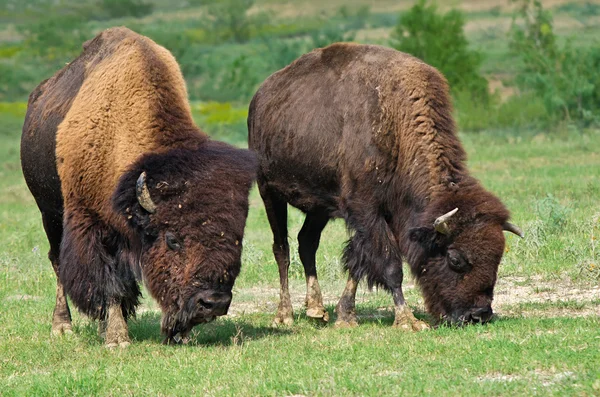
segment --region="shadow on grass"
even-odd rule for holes
[[[253,324],[238,318],[222,318],[210,323],[195,326],[189,336],[188,346],[227,346],[239,344],[244,340],[250,339],[254,340],[272,336],[280,336],[290,334],[291,330]],[[161,313],[146,312],[128,321],[129,329],[129,334],[134,344],[145,341],[161,345],[164,338],[160,331]],[[89,344],[102,344],[103,340],[98,336],[97,327],[97,322],[91,322],[75,330]]]
[[[373,307],[357,305],[356,308],[356,312],[359,326],[365,324],[387,326],[393,326],[395,315],[393,308],[387,308]],[[301,312],[301,316],[313,323],[320,328],[334,325],[338,315],[334,311],[334,306],[329,304],[326,308],[330,318],[329,323],[318,322],[305,316],[305,312]],[[432,319],[430,315],[423,311],[419,310],[414,310],[413,313],[417,319],[424,321],[431,325]]]

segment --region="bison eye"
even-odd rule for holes
[[[183,247],[175,235],[169,232],[168,231],[165,235],[166,244],[171,250],[178,251]]]
[[[448,251],[448,264],[451,269],[456,272],[462,273],[466,272],[470,269],[469,265],[462,255],[454,251]]]

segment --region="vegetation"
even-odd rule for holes
[[[138,319],[132,320],[130,331],[135,342],[126,350],[106,351],[96,333],[96,325],[73,310],[75,335],[56,339],[50,337],[51,315],[54,303],[55,276],[46,255],[48,248],[37,208],[23,181],[19,163],[19,135],[25,104],[0,104],[0,240],[4,243],[0,259],[0,385],[3,396],[71,394],[96,395],[135,394],[174,395],[378,395],[382,394],[505,395],[540,393],[554,395],[598,393],[600,321],[596,315],[600,301],[582,298],[582,291],[599,282],[600,253],[593,238],[600,235],[597,175],[600,161],[593,148],[600,147],[600,132],[593,130],[562,134],[508,133],[485,133],[462,135],[472,170],[486,186],[503,198],[527,236],[522,240],[508,234],[508,246],[501,266],[498,288],[508,294],[515,288],[525,289],[525,300],[495,309],[500,317],[491,324],[460,329],[443,328],[418,334],[403,334],[390,327],[393,320],[390,294],[360,289],[358,311],[361,327],[343,331],[307,321],[301,308],[304,291],[304,275],[297,253],[297,241],[292,237],[291,285],[298,322],[290,328],[270,328],[278,297],[278,271],[271,252],[271,232],[256,188],[252,192],[241,274],[236,283],[230,316],[196,328],[189,346],[167,347],[160,345],[160,316],[155,302],[146,295]],[[347,235],[343,223],[337,220],[327,227],[316,259],[330,317],[345,280],[340,265],[341,246]],[[211,103],[192,106],[196,120],[214,135],[243,145],[243,127],[236,127],[246,109]],[[553,290],[563,293],[570,288],[579,288],[571,300],[547,300],[542,304],[529,303],[528,299],[549,296]],[[407,299],[423,317],[423,304],[417,289],[406,288]],[[289,218],[290,236],[296,236],[302,224],[302,215],[294,210]]]
[[[409,11],[401,15],[395,28],[393,46],[398,50],[409,53],[438,68],[446,77],[451,88],[455,92],[465,92],[471,100],[489,102],[488,81],[481,75],[480,69],[482,61],[482,54],[470,48],[464,32],[465,17],[463,13],[455,9],[451,10],[444,14],[440,14],[436,5],[428,5],[426,0],[420,0]]]
[[[593,41],[589,47],[583,48],[575,46],[573,37],[560,45],[553,31],[551,13],[544,9],[540,0],[521,0],[520,9],[511,29],[510,50],[517,56],[522,57],[524,68],[516,77],[517,86],[524,92],[531,92],[542,99],[548,113],[560,120],[578,120],[587,124],[599,121],[600,101],[600,77],[596,71],[600,68],[600,40]]]
[[[2,395],[378,395],[387,394],[492,395],[596,395],[600,393],[598,291],[600,276],[599,130],[600,94],[598,43],[600,7],[593,2],[557,1],[552,9],[537,1],[520,1],[488,9],[470,9],[466,1],[458,12],[440,2],[417,1],[412,8],[402,9],[404,2],[370,2],[371,8],[353,2],[308,0],[292,7],[276,0],[92,0],[83,2],[72,0],[0,0],[0,203],[0,390]],[[303,313],[304,274],[297,252],[297,236],[304,216],[296,210],[290,210],[291,288],[297,322],[291,328],[270,328],[278,300],[278,272],[271,250],[272,236],[257,189],[252,190],[241,274],[236,283],[230,316],[195,328],[189,346],[167,347],[160,345],[160,316],[155,302],[145,294],[139,316],[131,322],[132,345],[126,350],[106,350],[96,333],[96,325],[73,310],[75,335],[62,338],[50,338],[51,315],[54,304],[55,276],[46,255],[48,248],[39,213],[20,172],[19,137],[29,92],[80,52],[81,44],[102,29],[122,24],[150,37],[174,52],[187,80],[195,121],[213,137],[244,147],[248,100],[265,77],[313,48],[346,39],[407,49],[443,70],[450,81],[463,142],[472,172],[510,208],[513,221],[525,230],[525,240],[508,234],[506,252],[500,267],[495,306],[498,317],[492,324],[461,329],[441,328],[417,334],[403,334],[390,327],[394,318],[389,294],[360,287],[358,309],[360,328],[340,330],[309,321]],[[340,263],[341,250],[348,233],[340,220],[327,225],[317,256],[317,267],[330,317],[345,280]],[[420,317],[427,318],[420,295],[407,275],[405,296]],[[425,33],[437,29],[439,36]]]
[[[387,45],[410,53],[439,68],[446,76],[451,86],[460,128],[469,131],[515,128],[544,128],[568,125],[590,126],[599,124],[600,78],[595,72],[600,65],[599,28],[591,19],[600,12],[598,6],[590,2],[580,4],[565,1],[552,10],[543,7],[539,0],[512,0],[514,13],[512,26],[508,31],[495,28],[468,33],[467,22],[486,23],[491,18],[499,21],[510,17],[511,8],[497,6],[485,12],[467,11],[438,6],[431,0],[418,0],[410,9],[392,13],[358,4],[353,6],[342,3],[325,11],[304,12],[300,6],[296,15],[282,12],[280,3],[266,0],[199,0],[167,2],[163,0],[90,0],[85,2],[36,0],[25,5],[11,0],[2,0],[6,5],[6,13],[0,15],[0,60],[0,101],[24,100],[37,83],[51,75],[80,52],[82,43],[104,28],[123,24],[152,38],[172,51],[182,66],[192,100],[247,103],[260,83],[269,75],[311,49],[339,41],[356,41]],[[586,39],[577,40],[564,32],[558,34],[553,27],[553,13],[566,17],[576,18]],[[489,82],[498,79],[510,95],[492,91]],[[372,32],[389,32],[372,36]]]

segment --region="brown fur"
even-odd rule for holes
[[[379,46],[340,43],[308,53],[267,79],[252,100],[249,116],[249,146],[259,154],[258,181],[267,209],[281,207],[280,202],[287,202],[307,213],[344,218],[353,235],[345,250],[346,266],[355,279],[366,277],[370,283],[377,283],[391,290],[398,304],[403,304],[401,257],[407,259],[422,288],[428,309],[435,317],[456,320],[468,318],[465,314],[490,305],[499,262],[504,248],[502,225],[510,215],[501,202],[469,175],[465,165],[466,155],[457,137],[446,80],[436,69],[409,55]],[[273,210],[270,219],[275,235],[275,257],[286,253],[287,230],[279,234],[282,212]],[[456,207],[460,210],[451,222],[453,232],[448,237],[433,231],[433,220]],[[457,251],[466,257],[472,270],[461,275],[448,268],[448,255]]]
[[[141,154],[183,147],[198,147],[208,137],[194,126],[188,101],[185,84],[178,65],[168,51],[146,38],[124,28],[114,28],[101,33],[103,41],[113,43],[111,56],[105,57],[102,51],[98,51],[97,56],[104,59],[86,65],[86,78],[56,134],[56,152],[58,168],[67,212],[74,206],[83,206],[100,214],[101,218],[112,224],[123,223],[122,219],[115,216],[110,199],[119,178]]]
[[[25,178],[40,208],[51,247],[51,258],[60,257],[56,268],[60,283],[80,310],[94,318],[106,319],[108,308],[119,304],[125,317],[134,313],[140,293],[136,281],[142,277],[164,311],[163,330],[170,342],[177,333],[185,334],[196,324],[224,314],[231,299],[231,288],[240,268],[241,243],[248,206],[248,192],[254,176],[254,157],[248,152],[211,140],[193,124],[184,81],[177,63],[168,51],[148,39],[125,28],[112,28],[86,43],[80,56],[50,79],[40,85],[31,95],[22,137],[22,161]],[[142,172],[147,173],[147,186],[158,210],[152,214],[142,208],[136,196],[136,181]],[[175,250],[170,242],[175,241],[181,246]]]

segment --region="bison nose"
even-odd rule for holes
[[[477,322],[484,323],[488,322],[492,317],[493,316],[493,312],[491,306],[486,306],[484,307],[478,308],[472,311],[470,315],[471,318],[473,322]]]
[[[201,305],[214,316],[221,316],[227,314],[227,312],[231,302],[231,294],[221,293],[213,293],[202,296],[199,300],[199,304]]]

